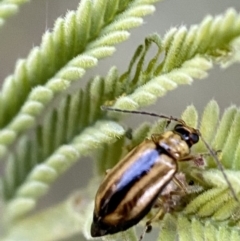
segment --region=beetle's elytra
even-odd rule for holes
[[[96,237],[111,234],[126,230],[139,222],[150,210],[156,201],[159,195],[165,187],[174,177],[178,169],[177,161],[190,160],[190,147],[199,141],[199,136],[198,131],[183,124],[177,124],[173,131],[168,131],[161,135],[154,134],[150,140],[146,140],[136,147],[114,167],[108,172],[98,190],[95,199],[95,203],[92,226],[91,227],[91,236]]]

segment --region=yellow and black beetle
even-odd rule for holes
[[[194,156],[190,154],[190,148],[199,141],[200,134],[199,130],[187,126],[183,120],[153,113],[132,111],[113,109],[109,107],[104,107],[104,109],[123,112],[132,113],[148,114],[179,122],[172,131],[168,131],[162,134],[153,134],[151,138],[144,141],[129,153],[107,173],[96,194],[92,225],[91,226],[91,232],[92,238],[115,233],[126,230],[133,226],[146,216],[155,203],[162,191],[173,179],[178,170],[178,162],[194,160]],[[212,155],[216,156],[207,143],[203,140]],[[224,172],[223,172],[225,179],[229,183]]]

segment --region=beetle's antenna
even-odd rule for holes
[[[141,111],[129,110],[115,108],[107,106],[101,106],[101,109],[105,111],[110,111],[126,113],[138,114],[142,115],[146,115],[150,116],[157,117],[169,120],[170,123],[172,120],[180,123],[186,126],[188,125],[182,120],[182,119],[170,116],[162,115],[164,114],[159,114],[152,112]],[[212,156],[219,169],[222,173],[227,183],[234,198],[238,203],[239,201],[239,200],[228,178],[224,170],[223,166],[217,156],[211,148],[210,146],[205,140],[201,134],[199,130],[197,130],[198,133],[201,138],[201,139],[208,150]]]
[[[169,120],[170,121],[175,121],[180,123],[184,125],[186,125],[186,124],[182,119],[171,116],[168,116],[163,114],[159,114],[152,112],[141,111],[129,110],[114,108],[107,106],[101,106],[101,110],[106,111],[110,111],[126,113],[138,114],[142,115],[146,115],[150,116],[157,117]]]
[[[215,161],[215,162],[217,165],[219,169],[222,173],[224,177],[225,181],[226,181],[233,196],[236,201],[239,202],[239,200],[236,194],[236,193],[233,188],[232,185],[229,180],[224,170],[223,166],[218,158],[216,154],[211,148],[210,146],[203,137],[200,132],[201,131],[198,131],[199,137],[200,135],[202,142],[203,140],[204,145],[205,145]]]

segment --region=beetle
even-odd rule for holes
[[[93,221],[91,227],[91,233],[92,237],[98,237],[127,230],[142,220],[149,212],[166,186],[173,180],[181,184],[175,176],[178,171],[178,162],[194,160],[194,156],[190,154],[192,146],[198,142],[201,135],[198,129],[190,127],[182,120],[177,118],[160,115],[153,113],[123,110],[119,109],[114,109],[110,107],[104,107],[101,109],[131,113],[146,114],[163,118],[168,119],[169,122],[173,120],[178,122],[173,130],[160,134],[153,134],[150,139],[145,140],[131,151],[107,173],[98,190],[95,197],[95,203],[93,215]],[[216,155],[211,149],[205,140],[201,138],[213,156],[222,171],[226,181],[230,184]],[[148,221],[144,233],[148,231],[151,227],[151,221]],[[237,200],[235,192],[231,188],[234,198]],[[139,240],[143,238],[142,234]]]

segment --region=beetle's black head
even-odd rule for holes
[[[105,226],[104,228],[104,224],[103,226],[101,222],[94,214],[92,225],[91,223],[91,236],[94,237],[98,237],[103,236],[107,234],[108,234],[108,232],[106,228]]]
[[[177,124],[174,129],[174,132],[181,136],[182,139],[188,144],[189,148],[193,145],[197,143],[199,140],[199,132],[195,129],[181,124]]]
[[[93,221],[91,225],[91,236],[94,237],[100,237],[105,235],[112,234],[122,231],[126,230],[126,229],[130,227],[125,228],[125,227],[121,225],[117,226],[110,224],[108,224],[104,222],[100,219],[99,220],[93,219]],[[131,226],[133,226],[132,224]]]
[[[107,230],[101,229],[97,224],[93,222],[91,226],[91,236],[94,237],[98,237],[103,236],[107,234]]]

